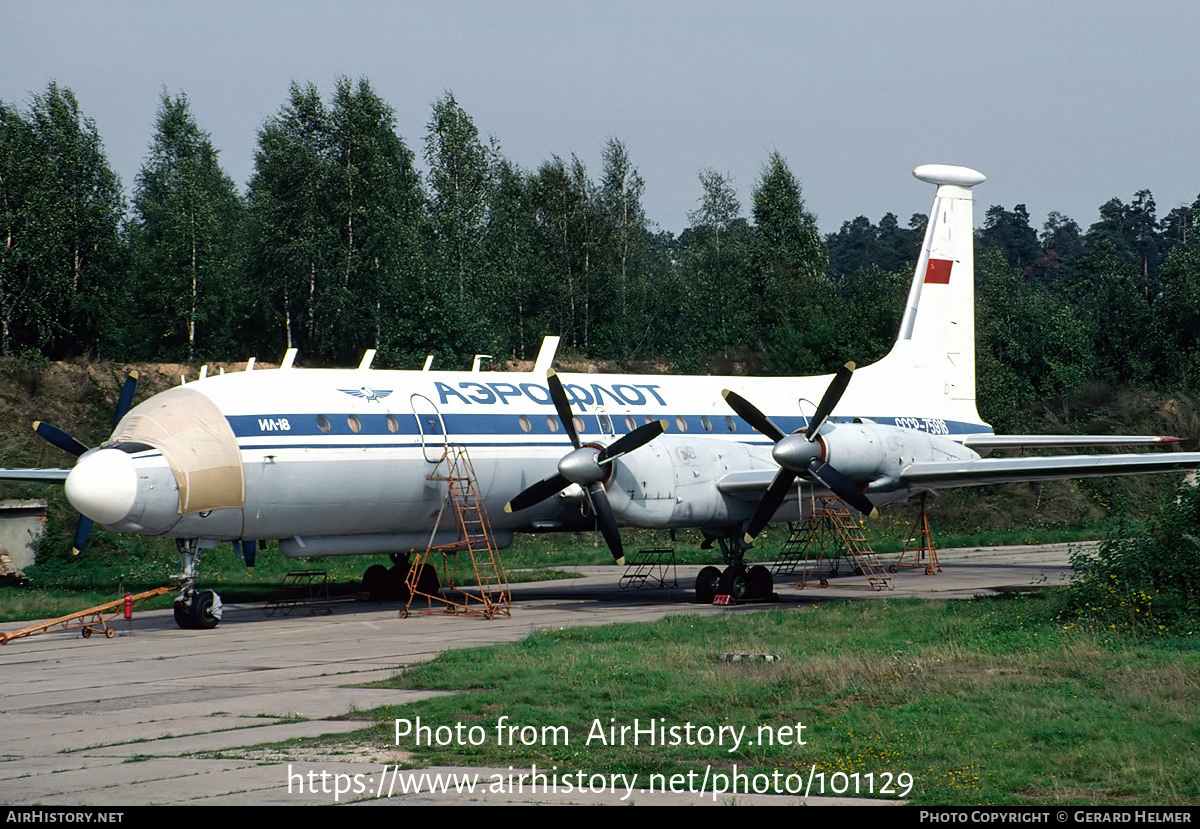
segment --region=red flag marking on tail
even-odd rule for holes
[[[953,264],[952,260],[937,259],[929,258],[924,283],[931,284],[948,284],[950,280],[951,272]]]

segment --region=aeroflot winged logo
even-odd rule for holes
[[[364,385],[358,389],[338,389],[342,392],[352,396],[364,399],[368,401],[380,401],[391,394],[393,390],[376,390]]]

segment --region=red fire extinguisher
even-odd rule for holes
[[[124,619],[128,621],[132,619],[132,614],[133,604],[131,595],[127,593],[124,598]]]

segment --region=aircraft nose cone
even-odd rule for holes
[[[137,475],[131,456],[123,451],[112,449],[100,449],[83,455],[69,474],[65,483],[65,492],[69,501],[78,512],[102,525],[115,524],[127,516],[133,508],[137,493]]]

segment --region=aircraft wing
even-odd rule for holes
[[[1182,442],[1183,438],[1162,435],[1120,436],[1060,435],[999,435],[988,433],[981,433],[966,436],[962,442],[964,446],[982,454],[995,449],[1121,446],[1156,445]]]
[[[0,481],[7,481],[37,483],[64,483],[71,469],[30,468],[22,469],[0,468]]]
[[[902,471],[900,477],[903,484],[924,488],[972,486],[1004,483],[1072,478],[1095,477],[1187,470],[1200,467],[1200,452],[1155,453],[999,458],[982,458],[977,460],[920,462],[911,464]]]
[[[968,460],[918,462],[907,465],[900,474],[897,488],[933,489],[1019,482],[1181,471],[1200,468],[1200,452],[1153,453],[997,458],[984,458]],[[759,500],[774,478],[777,470],[758,469],[727,473],[718,480],[717,487],[724,494],[747,500]],[[892,487],[880,489],[871,488],[867,493],[891,491]],[[806,481],[806,485],[814,485],[820,490],[824,488],[814,481]]]

